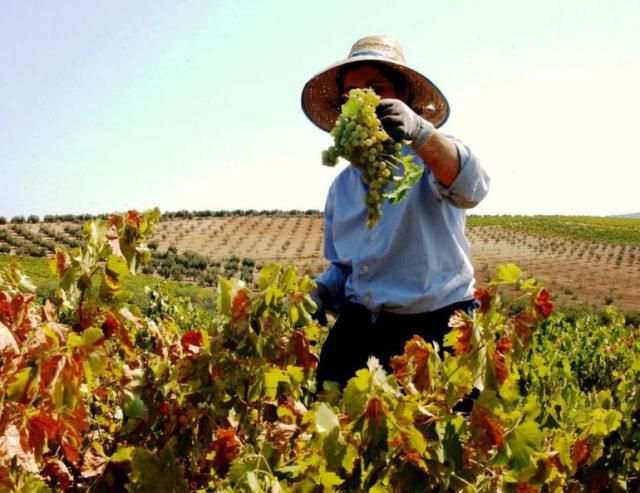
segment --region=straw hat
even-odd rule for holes
[[[310,79],[304,86],[302,94],[302,107],[305,114],[312,122],[325,131],[331,131],[340,112],[341,100],[341,92],[337,85],[337,76],[340,68],[348,64],[366,61],[385,64],[393,68],[406,79],[409,91],[413,97],[411,105],[414,110],[437,127],[445,123],[449,115],[450,110],[447,100],[440,90],[425,76],[407,66],[402,48],[398,42],[386,36],[380,35],[371,35],[358,40],[352,47],[347,58],[330,66]]]

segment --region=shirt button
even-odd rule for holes
[[[369,302],[371,298],[370,299],[370,295],[369,297],[368,295],[364,297],[364,301],[367,303]]]
[[[364,265],[363,268],[363,272],[365,272],[365,273],[369,271],[369,267],[368,265]]]

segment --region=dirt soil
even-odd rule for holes
[[[522,269],[525,275],[534,277],[549,289],[557,302],[564,305],[591,308],[602,308],[609,304],[625,310],[640,310],[640,248],[630,246],[581,242],[557,238],[544,238],[513,232],[501,227],[468,227],[468,233],[478,286],[486,284],[499,264],[514,263]],[[241,216],[233,217],[162,221],[154,237],[162,250],[174,244],[180,251],[193,250],[219,260],[235,255],[241,258],[249,257],[263,263],[277,261],[296,264],[312,274],[318,274],[327,266],[322,256],[323,226],[322,217],[294,216]]]
[[[623,310],[640,310],[640,247],[624,245],[582,242],[560,238],[543,238],[494,226],[467,227],[478,287],[483,286],[493,275],[498,264],[514,263],[520,267],[526,276],[533,277],[549,289],[557,305],[599,309],[611,304]],[[180,253],[191,250],[221,261],[231,257],[250,258],[261,264],[279,262],[296,265],[312,275],[321,273],[327,264],[323,257],[323,219],[318,216],[275,215],[271,216],[236,216],[187,219],[163,219],[158,225],[153,238],[161,251],[175,245]],[[56,223],[47,225],[65,236],[74,236],[62,231],[66,223]],[[26,225],[34,233],[41,232],[40,225]]]

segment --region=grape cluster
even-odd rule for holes
[[[322,163],[327,166],[336,166],[339,157],[344,158],[361,171],[367,187],[366,203],[367,209],[367,224],[369,228],[375,227],[381,216],[381,206],[384,199],[384,190],[393,178],[394,161],[399,159],[402,144],[393,141],[382,128],[381,124],[376,114],[376,108],[380,101],[380,97],[371,89],[352,89],[349,93],[349,97],[346,103],[342,105],[340,115],[336,121],[335,127],[330,132],[334,139],[334,144],[322,153]]]

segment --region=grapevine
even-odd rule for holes
[[[334,144],[322,152],[322,163],[326,166],[335,166],[341,156],[362,172],[363,179],[367,187],[365,202],[367,209],[367,227],[372,228],[378,223],[382,214],[381,207],[385,199],[394,205],[404,199],[411,185],[420,180],[424,167],[413,163],[413,156],[402,154],[402,143],[393,141],[384,130],[376,114],[376,110],[381,98],[371,89],[351,89],[347,103],[342,105],[340,115],[330,133],[334,139]]]
[[[445,352],[415,336],[385,369],[374,357],[340,389],[330,385],[319,391],[314,383],[319,349],[327,330],[309,316],[315,307],[309,294],[315,283],[292,268],[273,263],[262,268],[253,288],[238,279],[218,279],[214,312],[197,310],[188,298],[172,298],[158,287],[149,289],[150,299],[144,308],[135,305],[123,282],[149,260],[146,242],[161,214],[156,209],[143,213],[132,212],[86,223],[79,248],[58,247],[50,268],[59,276],[59,286],[50,299],[40,299],[35,285],[13,264],[0,272],[0,493],[114,492],[145,493],[275,492],[324,491],[393,493],[398,491],[511,492],[638,491],[640,435],[637,422],[640,411],[640,331],[610,307],[607,324],[592,314],[572,322],[553,312],[551,293],[512,264],[499,266],[493,279],[474,294],[480,305],[472,317],[461,311],[449,320],[452,330],[442,344],[453,352]],[[469,415],[460,414],[454,406],[476,386],[480,390]]]

